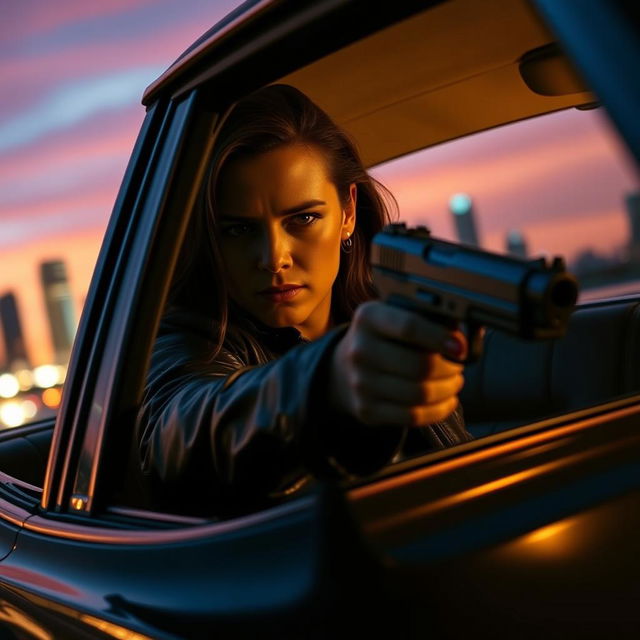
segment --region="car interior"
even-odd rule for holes
[[[489,128],[567,108],[592,106],[596,99],[584,87],[553,38],[526,1],[491,0],[491,11],[475,0],[460,0],[441,4],[346,47],[278,80],[297,87],[323,108],[354,137],[367,166],[372,167],[384,161]],[[593,405],[639,390],[640,374],[634,365],[640,348],[640,301],[633,298],[597,301],[581,305],[573,315],[565,338],[547,342],[524,342],[490,329],[485,336],[485,350],[482,360],[468,368],[462,402],[470,430],[477,438]],[[50,421],[0,433],[0,469],[35,494],[42,485],[54,425]]]
[[[355,138],[366,164],[372,166],[409,153],[487,129],[571,107],[585,109],[593,108],[597,103],[549,31],[527,2],[492,1],[489,12],[484,3],[463,0],[439,5],[360,41],[281,79],[308,94]],[[483,359],[467,368],[461,400],[470,432],[477,438],[607,401],[638,391],[640,384],[635,368],[638,302],[632,299],[583,303],[573,315],[565,338],[546,342],[526,342],[494,330],[486,331]],[[326,92],[326,86],[339,86],[345,90]]]

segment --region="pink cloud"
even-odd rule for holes
[[[60,225],[65,223],[64,218],[72,213],[93,210],[104,210],[110,213],[115,197],[114,190],[109,185],[105,185],[104,181],[96,185],[92,185],[86,189],[71,193],[63,193],[47,201],[40,199],[30,202],[20,204],[8,210],[0,210],[0,217],[5,224],[13,220],[27,221],[31,219],[54,218],[60,216]]]
[[[121,110],[114,114],[103,114],[68,130],[50,135],[35,142],[16,149],[10,154],[0,155],[0,182],[9,181],[21,182],[72,163],[80,163],[109,155],[123,155],[128,158],[138,131],[144,117],[144,108],[137,105],[129,109]]]
[[[75,0],[57,0],[53,3],[33,2],[22,0],[12,12],[14,20],[20,23],[20,29],[2,33],[5,43],[37,36],[60,27],[110,15],[129,12],[136,8],[156,3],[156,0],[105,0],[80,3]]]
[[[25,97],[34,98],[62,84],[76,79],[82,76],[92,76],[117,70],[130,68],[134,60],[136,66],[158,65],[167,67],[198,37],[204,32],[208,25],[203,25],[200,21],[195,20],[186,23],[170,25],[159,31],[142,33],[139,37],[102,42],[80,47],[74,46],[50,52],[46,56],[36,53],[30,56],[16,56],[7,59],[5,64],[0,67],[0,86],[11,86],[14,95],[18,97],[25,93]],[[18,101],[12,101],[14,110],[18,105]],[[145,88],[140,86],[140,99]]]
[[[391,190],[399,201],[401,218],[412,224],[428,224],[436,236],[455,239],[452,216],[448,209],[449,198],[456,192],[464,191],[473,197],[481,241],[486,248],[503,251],[506,232],[513,227],[525,232],[534,251],[549,250],[572,257],[587,246],[608,253],[624,242],[628,233],[624,199],[625,194],[640,188],[640,183],[608,127],[597,114],[586,114],[569,111],[480,134],[446,144],[382,166],[374,172]]]
[[[88,128],[76,128],[67,135],[55,135],[46,139],[41,150],[36,144],[22,150],[13,157],[8,155],[0,158],[0,218],[2,229],[0,244],[2,250],[54,233],[97,225],[105,226],[112,209],[145,111],[139,106],[118,117],[114,115],[94,119]]]

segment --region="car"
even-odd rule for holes
[[[487,0],[402,0],[374,5],[360,0],[251,0],[203,35],[143,94],[146,114],[110,220],[76,337],[57,417],[0,432],[0,618],[8,638],[237,638],[414,637],[571,638],[636,637],[640,548],[635,535],[640,519],[640,381],[637,368],[640,293],[580,303],[564,339],[528,344],[496,331],[487,332],[483,360],[470,368],[462,399],[474,440],[456,447],[412,456],[358,481],[338,482],[320,478],[314,487],[271,508],[222,520],[152,509],[138,483],[133,434],[150,355],[178,253],[221,114],[240,97],[266,84],[283,81],[306,92],[355,138],[369,167],[424,149],[438,150],[443,143],[572,108],[604,105],[635,167],[640,160],[640,75],[640,23],[635,3],[606,0]]]

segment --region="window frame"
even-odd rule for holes
[[[196,57],[182,77],[170,77],[163,87],[154,89],[157,100],[149,108],[109,224],[72,355],[63,401],[56,423],[41,503],[43,511],[69,513],[90,517],[106,505],[116,477],[113,466],[100,464],[130,437],[141,392],[146,365],[169,284],[169,279],[206,159],[213,137],[209,135],[214,115],[240,96],[364,36],[392,20],[399,20],[419,10],[428,10],[423,3],[408,2],[398,9],[385,9],[384,15],[349,30],[348,21],[331,45],[309,43],[295,62],[285,55],[292,41],[301,42],[318,31],[318,22],[335,20],[335,13],[356,15],[361,3],[332,2],[323,3],[322,20],[309,2],[277,8],[274,2],[250,21],[220,38],[221,58],[213,65]],[[180,204],[177,200],[187,167],[198,175]],[[246,34],[258,32],[263,37],[247,43]],[[180,147],[190,147],[183,155],[172,153]],[[274,63],[260,64],[275,52]],[[256,73],[247,78],[246,69],[254,68]],[[282,28],[282,16],[290,18]]]
[[[216,37],[206,53],[216,61],[203,63],[198,47],[179,68],[187,70],[176,78],[171,68],[161,87],[154,86],[153,101],[145,94],[148,111],[126,172],[103,243],[72,353],[65,390],[56,422],[41,501],[42,511],[89,516],[104,508],[117,480],[114,464],[102,465],[101,461],[128,446],[144,384],[144,376],[178,250],[203,172],[215,117],[239,97],[369,33],[442,1],[431,0],[427,3],[410,0],[363,18],[364,1],[328,0],[320,4],[306,0],[298,3],[259,2],[246,20],[239,19]],[[295,61],[289,54],[293,42],[298,46],[300,55]],[[333,38],[315,39],[326,30]],[[187,169],[191,171],[190,181],[185,180]]]

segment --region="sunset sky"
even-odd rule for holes
[[[103,0],[88,2],[77,0],[23,0],[3,3],[0,33],[0,292],[15,291],[33,365],[45,362],[52,357],[37,266],[43,259],[61,259],[66,262],[77,312],[81,309],[103,234],[130,153],[144,115],[140,100],[145,87],[202,33],[240,3],[232,0]],[[587,246],[606,253],[624,246],[628,232],[623,203],[623,195],[638,188],[637,176],[626,162],[601,113],[570,110],[538,122],[529,121],[456,142],[383,166],[375,171],[398,197],[403,219],[430,224],[435,233],[452,237],[453,231],[446,203],[451,195],[461,190],[472,195],[478,212],[481,238],[485,247],[502,250],[507,229],[522,229],[533,252],[564,253],[570,258]]]
[[[163,72],[193,41],[241,2],[230,0],[38,0],[3,1],[0,23],[0,228],[0,295],[10,290],[16,293],[30,357],[35,365],[48,361],[51,355],[50,340],[44,320],[44,305],[37,265],[44,259],[61,258],[66,262],[77,312],[81,308],[111,209],[145,111],[139,102],[145,87]]]

